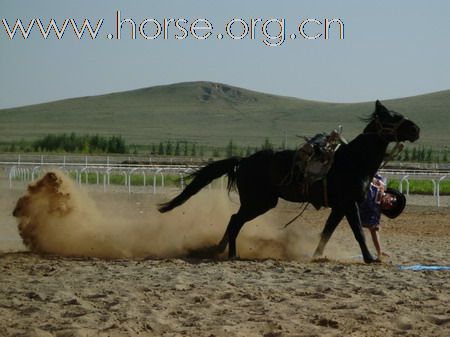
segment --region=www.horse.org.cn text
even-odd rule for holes
[[[2,18],[2,23],[5,35],[1,34],[0,38],[17,39],[41,38],[45,40],[49,38],[61,39],[69,35],[78,39],[99,39],[104,38],[110,40],[184,40],[188,39],[201,40],[247,40],[260,41],[263,45],[271,47],[282,46],[287,40],[344,40],[344,22],[337,18],[300,18],[288,28],[288,20],[284,18],[232,18],[219,25],[205,18],[188,19],[184,18],[157,18],[136,19],[123,16],[119,9],[115,13],[114,25],[110,24],[111,28],[107,33],[105,18],[96,20],[67,18],[63,19],[19,18],[14,19]]]

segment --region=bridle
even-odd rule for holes
[[[381,138],[387,142],[390,142],[385,138],[388,136],[392,136],[395,138],[392,140],[398,143],[399,142],[398,137],[398,130],[403,123],[403,122],[408,119],[402,116],[400,120],[394,123],[388,123],[382,124],[378,116],[376,116],[375,121],[374,119],[376,131],[375,133]]]
[[[374,121],[375,123],[375,129],[376,129],[375,133],[382,139],[388,143],[391,142],[387,139],[387,136],[393,136],[393,140],[397,143],[392,149],[385,157],[382,164],[381,164],[380,168],[382,168],[390,161],[400,154],[404,147],[404,146],[398,139],[398,130],[404,121],[408,119],[403,116],[402,115],[400,120],[394,123],[388,123],[382,124],[378,116],[377,115]]]

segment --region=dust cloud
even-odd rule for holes
[[[215,244],[221,239],[231,214],[236,212],[239,204],[237,195],[228,196],[223,190],[216,191],[206,188],[183,205],[168,213],[160,214],[156,209],[156,200],[151,204],[126,200],[119,200],[110,194],[95,201],[91,194],[77,185],[61,172],[53,171],[47,173],[38,181],[29,185],[26,195],[19,199],[13,214],[17,218],[19,231],[25,245],[33,252],[66,256],[74,256],[108,258],[164,258],[189,256],[189,251]],[[318,241],[318,234],[322,224],[314,231],[292,225],[283,231],[280,226],[296,214],[292,212],[272,211],[266,215],[246,224],[243,228],[237,242],[240,258],[260,259],[267,258],[298,260],[309,259]]]

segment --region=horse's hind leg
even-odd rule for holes
[[[251,210],[247,207],[240,207],[239,211],[231,216],[226,230],[220,242],[216,245],[202,248],[191,251],[189,255],[192,257],[202,258],[215,256],[221,254],[229,244],[229,258],[236,258],[236,239],[241,229],[245,223],[268,211],[276,205],[276,198],[275,202],[264,207],[261,206],[256,209]]]
[[[241,229],[246,222],[252,220],[247,218],[241,207],[238,213],[234,214],[231,218],[226,231],[223,238],[222,238],[221,242],[228,241],[229,258],[236,258],[236,239]]]
[[[226,249],[228,242],[228,229],[230,228],[231,224],[235,222],[237,214],[235,214],[231,216],[227,229],[224,234],[222,238],[218,244],[210,246],[197,249],[190,251],[189,256],[197,258],[212,257],[216,256],[220,254]]]
[[[278,198],[275,197],[270,199],[268,203],[258,205],[258,207],[252,206],[252,207],[241,205],[239,211],[231,217],[231,218],[224,236],[219,244],[225,249],[226,241],[228,241],[229,258],[234,258],[237,256],[236,251],[236,240],[239,233],[241,229],[245,223],[252,220],[258,216],[263,214],[276,206]]]
[[[324,228],[321,234],[320,241],[314,253],[314,257],[318,257],[322,255],[325,247],[330,238],[337,226],[340,222],[344,216],[344,210],[337,208],[333,208],[328,218]]]

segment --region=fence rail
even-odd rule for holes
[[[211,160],[197,157],[175,156],[160,156],[154,155],[150,156],[134,155],[84,155],[64,154],[60,155],[56,154],[34,154],[0,153],[0,163],[14,163],[18,164],[25,163],[39,163],[42,165],[47,165],[51,164],[58,165],[65,165],[66,163],[87,165],[92,164],[112,165],[129,164],[135,164],[155,165],[162,164],[173,165],[177,164],[184,165],[201,165]]]
[[[433,195],[435,199],[437,208],[441,206],[441,202],[440,187],[443,180],[450,179],[450,171],[440,170],[424,170],[408,169],[402,170],[387,169],[380,170],[380,174],[389,180],[390,179],[399,179],[399,188],[400,192],[403,192],[403,186],[405,183],[406,195],[409,195],[410,189],[410,180],[427,180],[432,182],[433,186]]]
[[[114,165],[127,164],[136,165],[140,164],[151,165],[196,165],[200,166],[212,160],[212,158],[207,158],[180,156],[165,156],[151,155],[147,156],[139,155],[125,155],[121,154],[101,155],[58,154],[12,153],[0,153],[0,163],[33,163],[61,165],[66,163],[77,164],[109,164]],[[450,163],[430,163],[390,162],[387,167],[388,169],[405,170],[414,170],[439,171],[450,172]]]
[[[156,193],[165,187],[165,178],[169,175],[178,175],[180,179],[180,187],[184,188],[184,177],[206,163],[198,162],[182,157],[184,162],[177,158],[158,158],[123,156],[93,156],[19,155],[15,154],[8,158],[0,154],[0,167],[4,169],[11,189],[15,181],[31,181],[36,179],[46,170],[55,168],[73,175],[79,184],[89,184],[89,174],[96,176],[96,185],[103,185],[104,192],[109,188],[111,175],[123,175],[124,183],[130,194],[133,190],[132,177],[136,175],[142,175],[142,184],[144,188],[149,187],[149,192]],[[437,208],[441,206],[440,186],[443,180],[450,179],[450,169],[445,166],[431,165],[425,168],[411,168],[393,167],[384,169],[379,172],[389,180],[397,178],[400,182],[399,189],[409,195],[410,180],[427,180],[433,183],[433,193]],[[159,189],[157,183],[159,177],[160,183]],[[223,179],[221,185],[223,186]]]
[[[32,181],[40,177],[46,171],[52,169],[57,169],[67,174],[75,177],[75,181],[80,184],[89,184],[89,175],[95,175],[95,185],[103,185],[103,189],[105,193],[110,185],[112,175],[119,175],[124,177],[124,185],[130,194],[133,188],[132,181],[132,177],[138,175],[142,176],[142,187],[151,187],[151,191],[155,194],[159,189],[157,185],[159,179],[161,191],[165,186],[165,180],[168,175],[179,175],[181,188],[184,188],[184,182],[185,176],[193,172],[199,166],[185,165],[181,166],[163,165],[149,165],[121,164],[117,165],[111,164],[97,164],[89,163],[85,164],[77,163],[63,163],[49,162],[45,163],[37,162],[0,162],[0,167],[3,167],[9,183],[9,187],[12,188],[15,181]],[[148,185],[149,180],[152,182]]]

